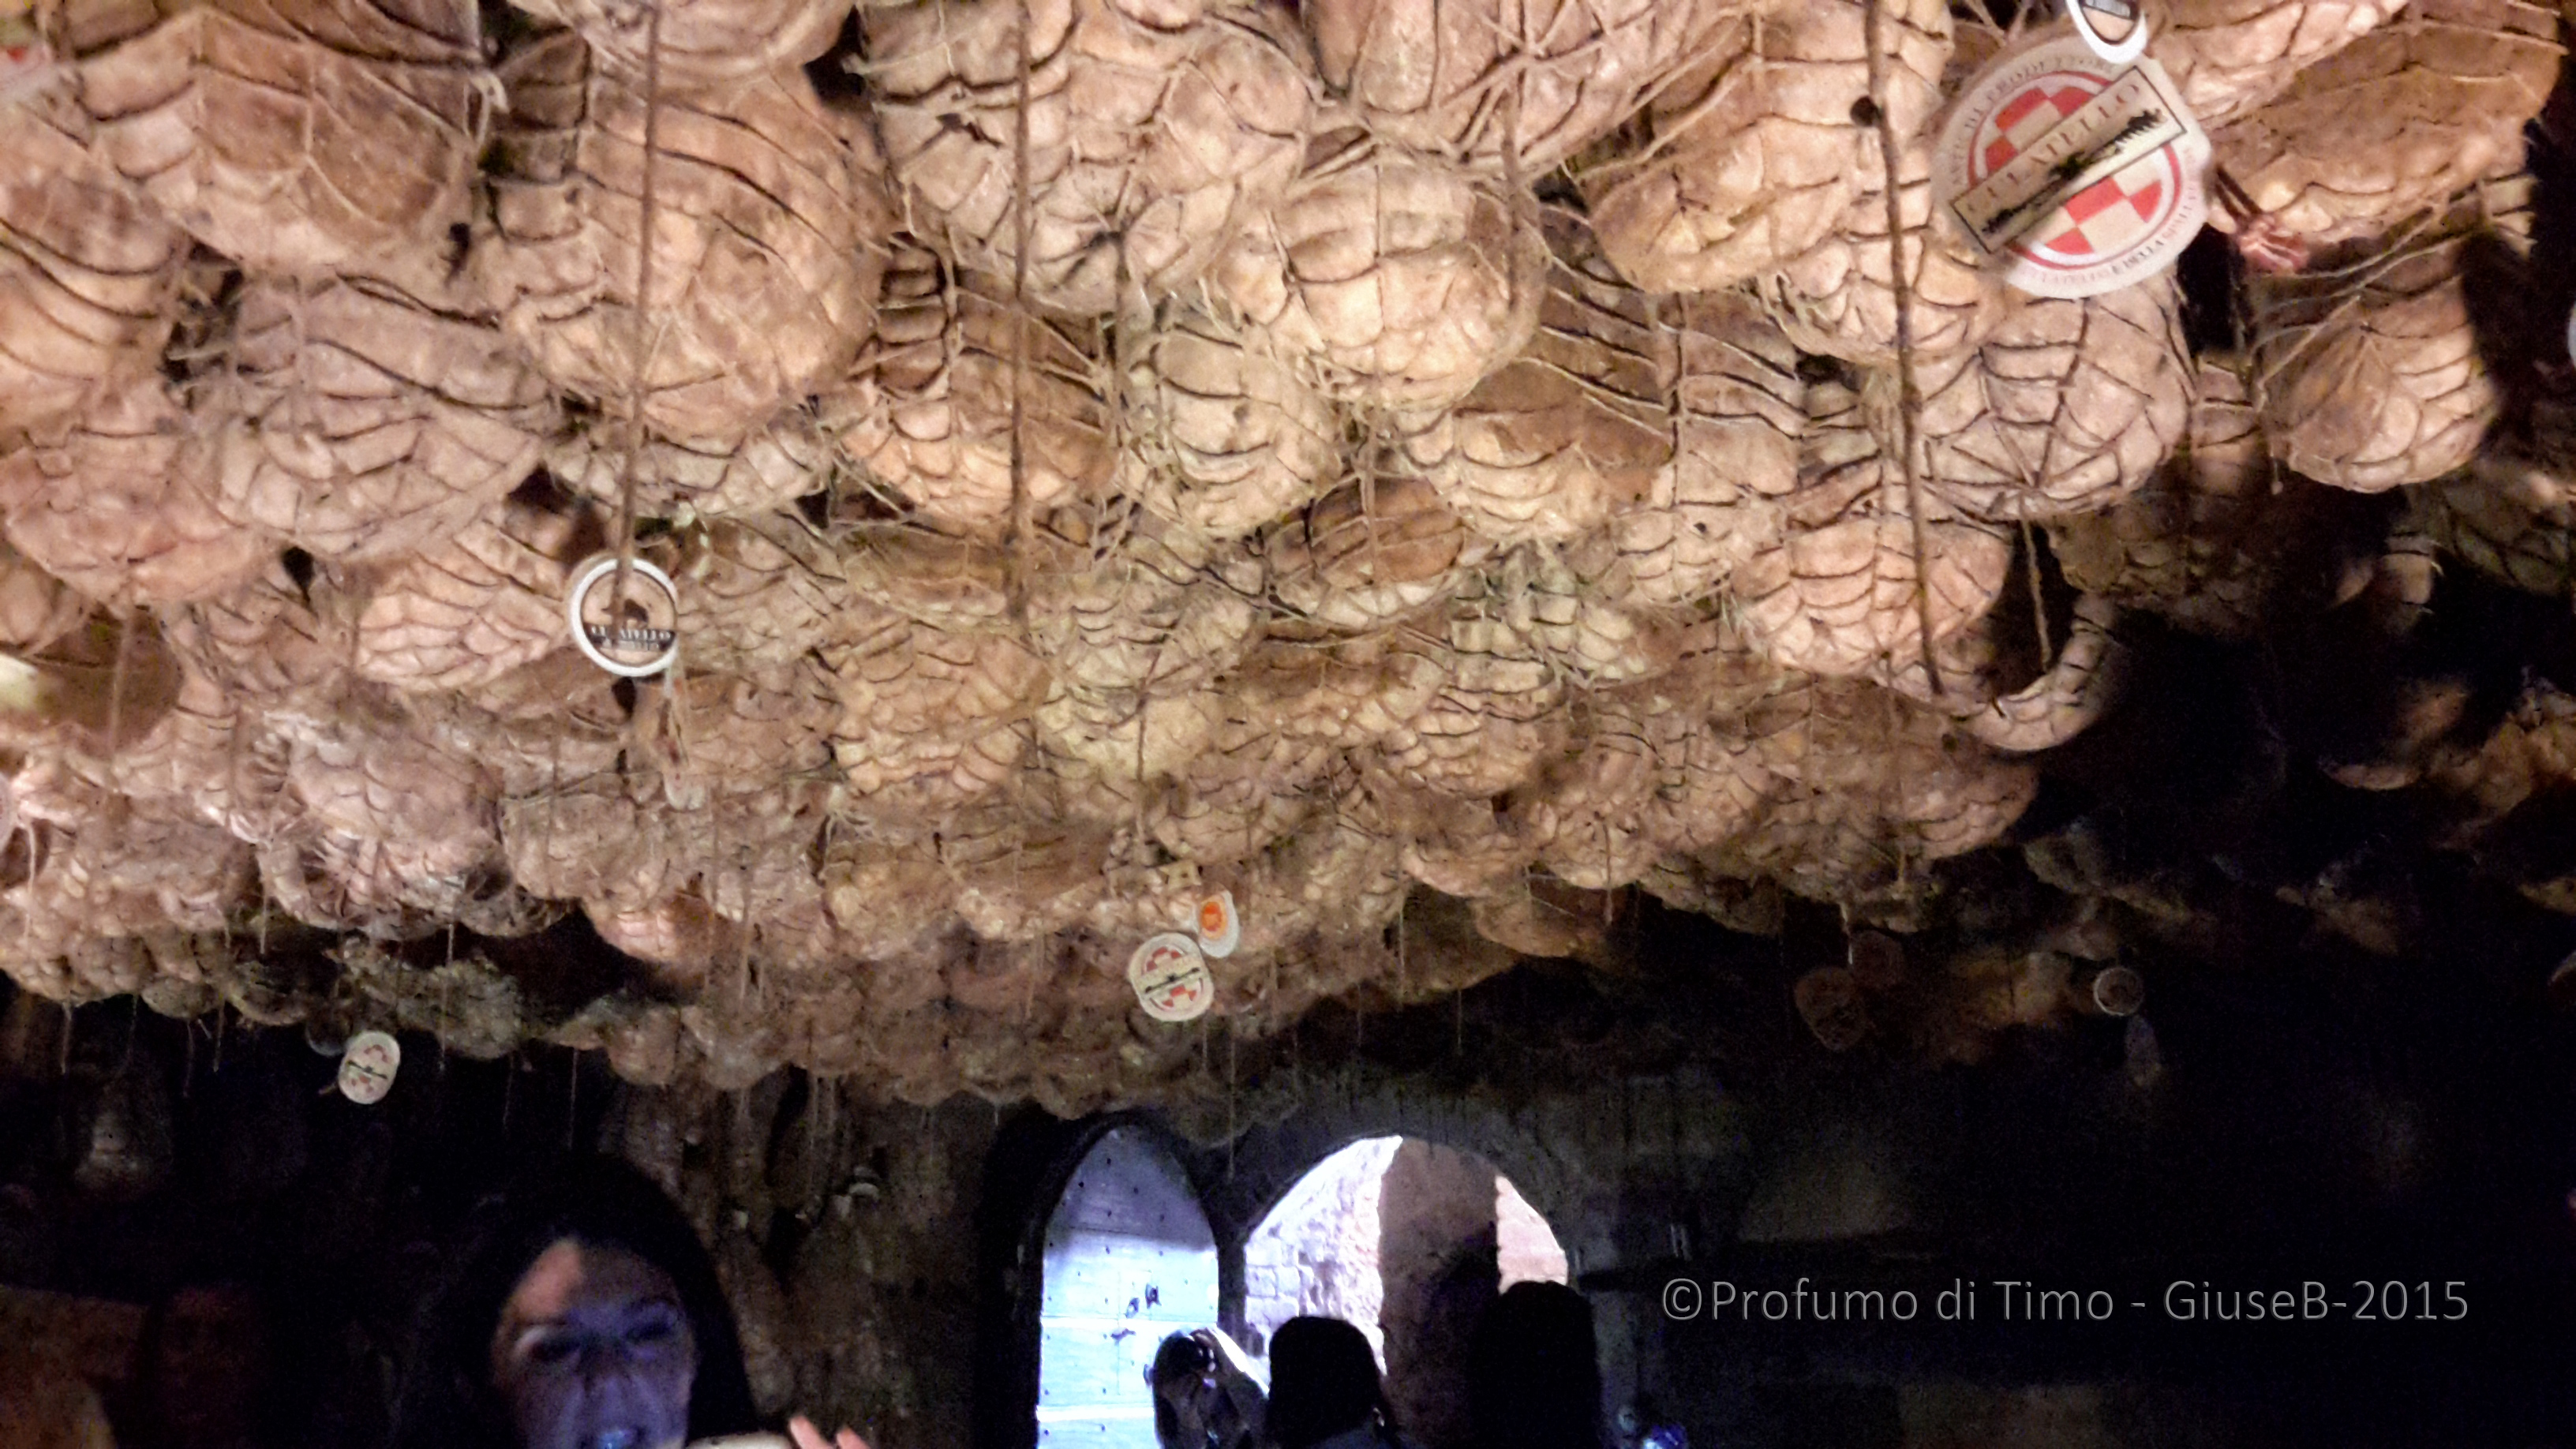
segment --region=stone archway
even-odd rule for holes
[[[1244,1242],[1245,1347],[1266,1356],[1269,1335],[1291,1316],[1317,1314],[1344,1318],[1359,1326],[1378,1348],[1392,1404],[1408,1437],[1425,1449],[1456,1449],[1467,1437],[1462,1391],[1467,1340],[1477,1317],[1503,1286],[1525,1279],[1567,1280],[1567,1260],[1548,1224],[1495,1167],[1484,1158],[1421,1139],[1387,1136],[1353,1141],[1316,1164],[1262,1218]]]

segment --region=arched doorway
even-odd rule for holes
[[[1161,1339],[1172,1332],[1215,1323],[1218,1312],[1219,1270],[1216,1243],[1187,1176],[1169,1154],[1137,1128],[1121,1127],[1104,1132],[1075,1169],[1048,1223],[1044,1244],[1037,1430],[1038,1449],[1155,1449],[1151,1400],[1143,1375]]]
[[[1309,1170],[1255,1226],[1244,1246],[1246,1349],[1265,1355],[1270,1334],[1293,1315],[1320,1314],[1351,1320],[1378,1346],[1390,1398],[1408,1438],[1426,1449],[1456,1449],[1468,1436],[1461,1393],[1467,1337],[1479,1313],[1502,1289],[1523,1280],[1567,1281],[1567,1260],[1548,1225],[1502,1174],[1483,1158],[1419,1139],[1379,1136],[1350,1143]]]

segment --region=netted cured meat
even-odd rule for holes
[[[1686,344],[1659,323],[1656,304],[1621,281],[1573,219],[1551,216],[1551,258],[1532,344],[1429,426],[1404,440],[1407,452],[1452,510],[1478,532],[1504,543],[1571,538],[1596,526],[1615,510],[1646,498],[1660,469],[1673,465],[1675,449],[1666,406]]]
[[[2433,541],[2481,571],[2525,591],[2548,596],[2565,596],[2576,573],[2576,478],[2563,436],[2532,446],[2534,440],[2475,459],[2465,470],[2410,492],[2413,517]]]
[[[2214,130],[2276,97],[2305,68],[2323,62],[2408,9],[2409,0],[2181,0],[2169,10],[2153,52],[2182,90],[2182,98],[2205,127]]]
[[[514,498],[504,500],[446,541],[392,565],[379,566],[357,618],[355,670],[366,677],[410,689],[455,689],[486,682],[568,643],[563,597],[587,520],[581,512]]]
[[[781,663],[801,658],[832,639],[864,632],[868,611],[850,589],[838,555],[803,519],[775,514],[717,521],[689,534],[674,569],[680,608],[678,628],[689,667],[722,670],[749,664]]]
[[[1735,873],[1770,875],[1799,893],[1823,900],[1893,888],[1903,861],[1935,861],[1991,842],[2021,814],[2037,788],[2036,772],[1951,739],[1940,715],[1864,682],[1827,680],[1772,694],[1746,721],[1758,758],[1778,779],[1757,823],[1716,851],[1716,859]]]
[[[780,508],[827,488],[831,447],[811,413],[800,408],[788,411],[738,445],[722,441],[692,442],[655,436],[636,449],[630,432],[614,424],[589,426],[548,448],[545,463],[558,482],[613,509],[622,506],[631,478],[637,517],[709,519],[759,513]]]
[[[2277,561],[2297,535],[2301,499],[2309,486],[2277,481],[2240,360],[2204,359],[2199,363],[2188,432],[2179,451],[2139,490],[2105,511],[2052,521],[2049,531],[2054,553],[2070,584],[2165,616],[2187,629],[2226,638],[2247,637],[2264,616],[2276,579]]]
[[[1859,395],[1840,382],[1818,382],[1807,389],[1808,422],[1797,491],[1784,502],[1782,530],[1735,572],[1731,588],[1741,603],[1744,630],[1762,652],[1782,665],[1829,675],[1857,674],[1891,654],[1915,653],[1970,626],[1987,611],[2003,587],[2012,547],[2002,527],[1964,514],[1920,482],[1910,498],[1893,446],[1872,432]]]
[[[2191,399],[2178,291],[2168,275],[2080,301],[2029,297],[2016,302],[1977,349],[1923,362],[1917,369],[1927,484],[1961,511],[1992,521],[2038,521],[2101,510],[2141,486],[2184,436]],[[1871,379],[1893,398],[1893,378],[1882,372]]]
[[[2212,138],[2216,155],[2271,223],[2315,244],[2371,237],[2480,178],[2508,174],[2521,166],[2524,124],[2539,112],[2557,80],[2563,54],[2555,9],[2516,0],[2414,0],[2406,9],[2329,58],[2303,69],[2279,96]]]
[[[1017,774],[1030,741],[1026,717],[1044,693],[1044,666],[1022,643],[1005,633],[952,631],[893,615],[868,635],[830,653],[844,713],[833,734],[836,757],[869,813],[892,817],[928,817],[989,791]]]
[[[1240,537],[1300,506],[1328,483],[1341,461],[1341,425],[1333,407],[1286,363],[1249,339],[1243,330],[1192,306],[1167,305],[1123,377],[1127,432],[1121,478],[1149,511],[1218,540]]]
[[[1421,709],[1386,733],[1377,748],[1386,767],[1400,779],[1436,792],[1476,799],[1493,797],[1527,776],[1539,759],[1561,745],[1568,725],[1558,710],[1566,688],[1535,642],[1493,606],[1497,601],[1481,589],[1454,601],[1445,631],[1445,647],[1435,653],[1442,667],[1441,684]]]
[[[1802,349],[1874,366],[1892,366],[1896,360],[1897,302],[1893,271],[1899,248],[1890,246],[1883,170],[1872,153],[1855,195],[1817,244],[1758,279],[1758,294]],[[1915,144],[1901,153],[1898,203],[1909,297],[1909,341],[1917,357],[1953,354],[1982,340],[2004,310],[2005,289],[1946,207],[1934,205],[1928,144]]]
[[[1113,470],[1100,381],[1102,346],[1096,326],[1039,318],[1010,305],[1007,284],[959,270],[918,244],[902,244],[887,275],[877,328],[847,379],[827,393],[822,408],[823,425],[865,477],[934,526],[963,534],[1000,534],[1011,526],[1015,501],[1035,512],[1080,497],[1105,483]]]
[[[327,570],[298,577],[282,556],[272,556],[244,582],[195,603],[165,612],[170,640],[188,664],[246,702],[267,707],[331,695],[348,675],[353,654],[353,609]]]
[[[1301,826],[1314,808],[1305,791],[1330,764],[1334,753],[1325,742],[1297,737],[1281,729],[1266,698],[1246,698],[1239,692],[1229,699],[1224,715],[1213,724],[1200,751],[1180,768],[1168,799],[1150,822],[1157,840],[1177,857],[1207,866],[1250,858]]]
[[[296,835],[260,851],[261,876],[269,892],[305,920],[331,922],[378,936],[415,936],[458,908],[500,861],[490,776],[475,763],[438,749],[385,703],[351,697],[341,714],[298,731],[287,775],[305,809]]]
[[[1078,566],[1049,572],[1032,592],[1030,634],[1060,682],[1094,694],[1124,691],[1176,694],[1204,687],[1230,668],[1253,642],[1260,619],[1261,572],[1256,558],[1240,545],[1211,544],[1195,535],[1134,513],[1112,512],[1098,521]]]
[[[1314,35],[1323,79],[1380,135],[1485,170],[1534,177],[1552,168],[1628,116],[1666,80],[1713,48],[1719,21],[1731,11],[1781,11],[1781,5],[1703,0],[1517,4],[1487,0],[1328,0],[1303,7],[1304,22]]]
[[[1625,577],[1614,545],[1597,535],[1566,546],[1523,544],[1508,550],[1482,568],[1461,598],[1473,597],[1479,611],[1504,620],[1538,652],[1552,674],[1585,688],[1607,687],[1660,673],[1676,659],[1679,634],[1662,616],[1619,591]]]
[[[639,88],[651,70],[661,85],[677,92],[711,88],[811,62],[831,47],[849,9],[825,0],[691,0],[654,4],[622,0],[529,0],[517,7],[547,22],[575,29],[605,65]]]
[[[257,270],[308,275],[437,245],[471,214],[478,159],[496,101],[477,9],[463,0],[434,0],[395,7],[360,0],[154,0],[144,3],[65,8],[64,38],[74,55],[78,101],[98,123],[102,151],[171,217],[205,244]]]
[[[549,898],[593,901],[647,901],[659,898],[669,882],[669,851],[662,833],[646,826],[653,805],[637,782],[615,777],[602,776],[550,783],[535,793],[508,793],[499,802],[498,821],[511,876],[522,888]]]
[[[2264,422],[2277,460],[2297,472],[2336,487],[2371,493],[2439,477],[2468,461],[2498,414],[2500,394],[2471,323],[2470,276],[2476,250],[2512,236],[2513,208],[2524,183],[2475,187],[2443,212],[2423,214],[2386,238],[2331,249],[2300,274],[2257,278],[2252,287],[2256,362]]]
[[[1937,107],[1952,32],[1948,9],[1930,0],[1888,5],[1885,17],[1887,95],[1872,101],[1868,73],[1868,6],[1859,0],[1818,0],[1769,16],[1739,17],[1726,22],[1710,45],[1713,54],[1665,85],[1639,116],[1573,162],[1606,254],[1632,282],[1655,292],[1714,291],[1765,275],[1825,240],[1879,162],[1877,126],[1855,119],[1880,105],[1900,144],[1908,143]]]
[[[1058,682],[1033,712],[1039,745],[1048,754],[1051,773],[1064,783],[1067,817],[1134,820],[1139,813],[1133,786],[1169,775],[1201,749],[1222,716],[1222,707],[1213,690],[1105,691],[1077,689]]]
[[[833,759],[828,737],[840,713],[834,677],[816,660],[803,658],[750,665],[729,673],[684,672],[640,711],[633,745],[641,763],[648,762],[662,780],[665,797],[682,808],[703,809],[713,794],[756,791],[781,779],[819,779],[827,773]]]
[[[557,788],[570,789],[614,771],[630,740],[630,710],[619,699],[618,681],[574,650],[559,650],[535,662],[455,694],[414,695],[405,702],[426,738],[447,751],[479,761],[493,772],[505,797],[540,795]],[[547,893],[568,899],[590,892]]]
[[[1269,209],[1296,170],[1314,109],[1304,46],[1284,8],[1265,3],[1141,3],[1125,0],[917,0],[863,8],[872,81],[890,159],[918,231],[954,259],[1007,278],[1024,274],[1029,299],[1075,315],[1110,313],[1130,294],[1167,295],[1195,279],[1241,223]]]
[[[1682,296],[1655,300],[1650,311],[1657,326],[1671,329],[1677,367],[1669,395],[1670,457],[1654,476],[1645,496],[1616,511],[1610,527],[1635,598],[1640,604],[1674,606],[1704,597],[1779,529],[1779,503],[1795,488],[1806,409],[1797,353],[1785,336],[1747,298]]]
[[[1312,386],[1341,401],[1376,409],[1428,409],[1454,402],[1528,342],[1536,323],[1547,252],[1530,207],[1493,183],[1353,130],[1341,129],[1315,140],[1300,174],[1271,212],[1249,224],[1211,269],[1212,284],[1242,321],[1262,333]]]
[[[403,555],[452,535],[518,485],[535,467],[555,413],[547,388],[511,354],[497,330],[438,312],[387,286],[357,281],[305,283],[264,281],[248,284],[238,300],[229,356],[203,411],[222,426],[216,451],[215,502],[222,515],[244,527],[326,558],[365,559]]]
[[[96,600],[111,603],[172,603],[208,597],[249,578],[275,553],[278,542],[226,519],[215,501],[212,450],[158,373],[140,373],[108,387],[83,412],[45,427],[13,452],[0,453],[0,508],[6,511],[8,538],[24,555]]]
[[[90,613],[91,602],[4,543],[0,543],[0,647],[16,649],[42,645],[66,634]]]
[[[58,750],[77,756],[76,768],[93,759],[108,761],[151,731],[171,711],[184,677],[150,615],[138,611],[123,618],[94,613],[6,655],[7,691],[0,709],[0,739],[19,749]]]
[[[1431,605],[1456,588],[1458,570],[1484,553],[1427,482],[1398,471],[1385,476],[1364,476],[1339,488],[1271,531],[1269,541],[1274,593],[1287,610],[1318,625],[1354,631],[1378,628]]]
[[[30,98],[0,109],[0,436],[78,411],[91,394],[117,376],[142,370],[170,333],[185,239],[83,141],[62,107]]]
[[[510,57],[503,69],[511,110],[501,143],[506,165],[494,184],[500,244],[476,252],[506,310],[504,325],[549,379],[621,420],[640,394],[643,424],[693,447],[738,445],[783,408],[840,375],[868,331],[891,218],[864,125],[826,110],[801,71],[779,70],[708,93],[657,97],[653,155],[646,156],[647,107],[640,90],[599,68],[578,35],[558,31]],[[647,165],[654,181],[650,297],[639,297]]]

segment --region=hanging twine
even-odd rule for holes
[[[1899,149],[1887,98],[1884,0],[1868,0],[1865,17],[1869,101],[1885,174],[1883,193],[1895,304],[1895,345],[1899,394],[1900,466],[1907,503],[1916,576],[1914,585],[1920,649],[1929,688],[1936,697],[1944,692],[1934,654],[1934,633],[1929,592],[1929,546],[1916,453],[1921,401],[1913,360],[1912,291],[1905,260]]]
[[[617,618],[627,600],[635,548],[637,486],[645,435],[644,410],[650,349],[645,336],[653,288],[657,210],[656,167],[658,136],[662,7],[660,0],[648,0],[647,13],[641,177],[636,295],[633,306],[632,361],[628,445],[621,476],[616,524],[617,558],[611,593],[611,618]]]

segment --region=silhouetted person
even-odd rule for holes
[[[1233,1345],[1219,1330],[1201,1329],[1164,1338],[1146,1375],[1153,1392],[1156,1432],[1161,1449],[1257,1449],[1266,1419],[1264,1393],[1241,1364]]]
[[[478,1219],[445,1287],[429,1303],[396,1408],[395,1449],[672,1449],[685,1442],[754,1431],[757,1426],[735,1324],[708,1255],[674,1205],[634,1170],[608,1160],[584,1160],[510,1190]],[[826,1449],[822,1437],[802,1418],[790,1426],[803,1449]],[[857,1436],[843,1429],[838,1449],[866,1449]]]
[[[1355,1326],[1335,1318],[1300,1316],[1283,1323],[1270,1339],[1270,1393],[1266,1413],[1267,1438],[1278,1449],[1364,1449],[1403,1445],[1386,1400],[1375,1357],[1366,1337]]]
[[[1563,1284],[1524,1281],[1508,1289],[1487,1308],[1469,1343],[1467,1392],[1475,1449],[1603,1449],[1599,1411],[1601,1390],[1592,1312],[1583,1296]]]

